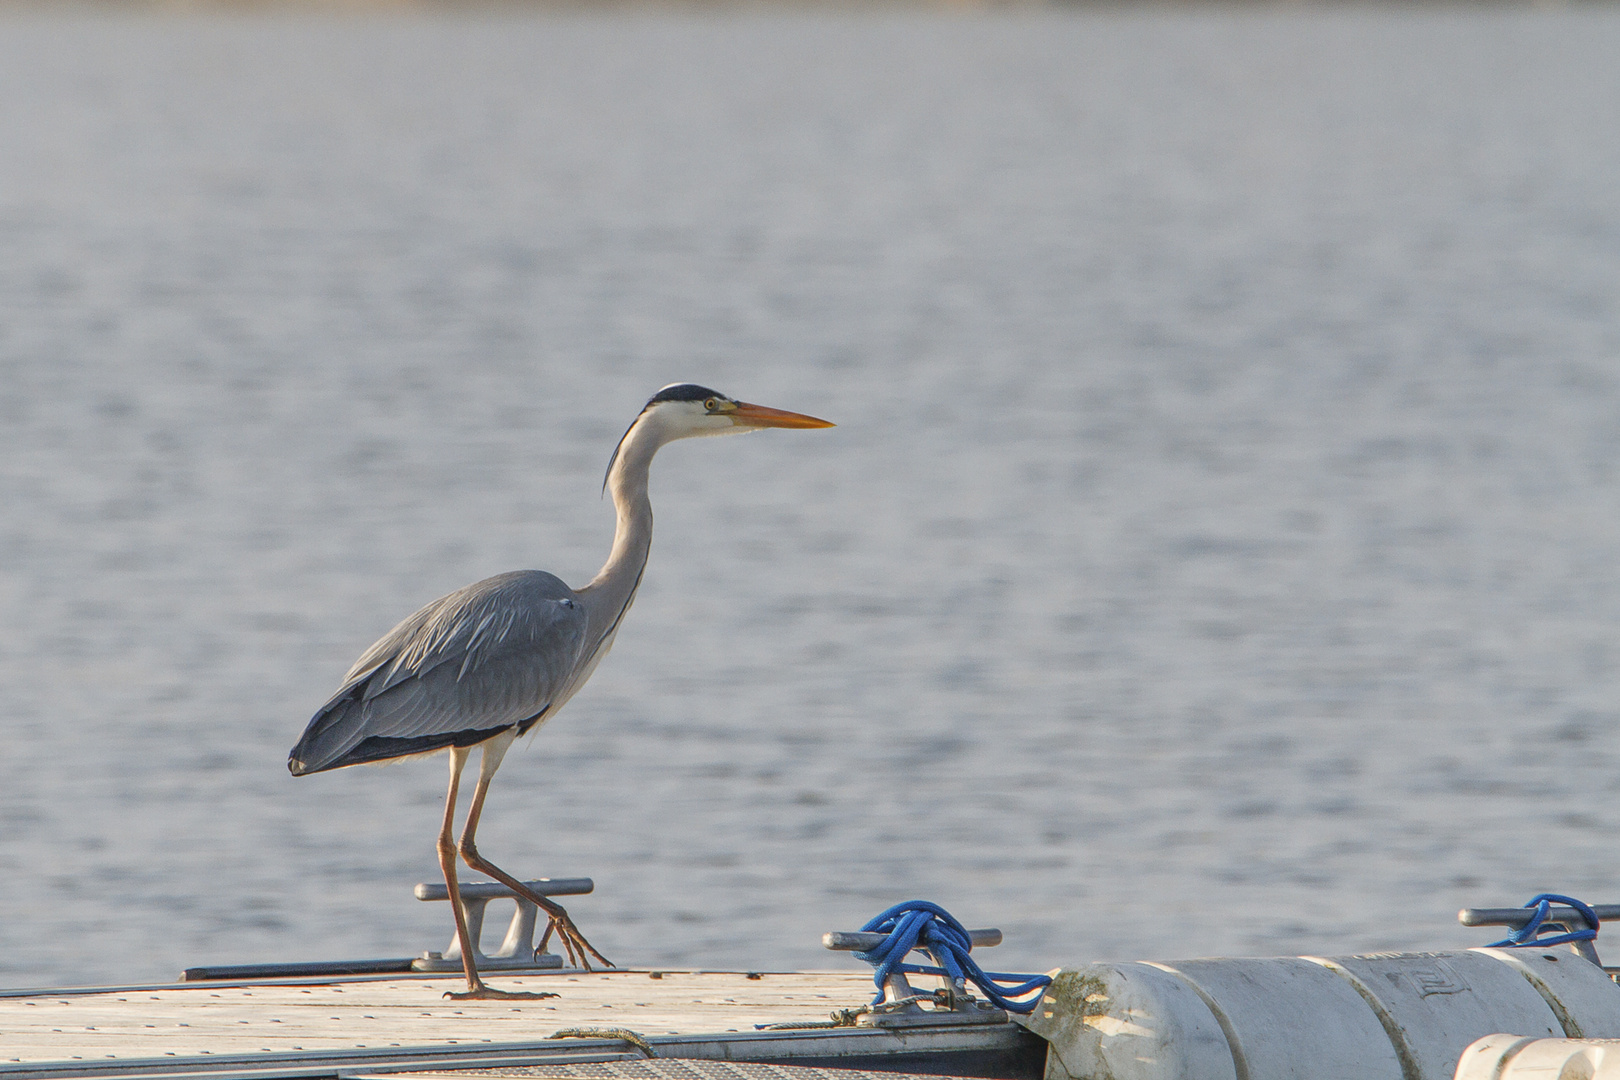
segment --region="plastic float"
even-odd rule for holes
[[[1620,989],[1598,963],[1592,945],[1599,914],[1577,902],[1550,907],[1564,897],[1539,897],[1524,909],[1463,912],[1467,925],[1518,924],[1518,939],[1460,952],[1319,957],[1100,963],[1059,971],[1026,1026],[1049,1042],[1045,1080],[1447,1080],[1506,1080],[1508,1076],[1571,1080],[1596,1073],[1535,1071],[1561,1052],[1569,1062],[1609,1059],[1613,1076],[1620,1080],[1620,1044],[1571,1044],[1572,1039],[1620,1039]],[[1524,1061],[1520,1072],[1497,1072],[1490,1061]],[[1554,925],[1565,932],[1551,937],[1537,935]]]
[[[1620,1040],[1537,1039],[1498,1034],[1477,1041],[1466,1049],[1457,1068],[1455,1080],[1620,1080]]]

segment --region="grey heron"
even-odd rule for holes
[[[576,591],[548,572],[529,570],[501,574],[462,588],[421,608],[369,648],[351,668],[339,690],[316,712],[288,759],[293,776],[449,751],[450,783],[436,850],[450,897],[468,989],[455,998],[507,998],[544,996],[500,991],[483,984],[476,967],[457,880],[456,857],[537,904],[551,919],[544,942],[554,930],[572,962],[589,968],[589,956],[611,966],[583,937],[561,905],[532,891],[479,853],[474,839],[490,781],[514,740],[538,728],[579,690],[608,651],[639,587],[649,554],[653,519],[648,493],[649,464],[660,447],[677,439],[738,433],[764,428],[817,428],[834,426],[818,418],[741,402],[703,386],[685,383],[666,386],[650,399],[613,450],[604,484],[614,503],[617,525],[609,557],[595,578]],[[452,837],[461,775],[474,747],[481,748],[480,768],[459,842]]]

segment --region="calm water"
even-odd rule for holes
[[[1462,903],[1517,903],[1543,888],[1620,901],[1620,10],[1410,12],[1363,10],[416,17],[6,15],[0,38],[0,985],[163,979],[195,963],[408,955],[448,941],[448,913],[409,894],[434,877],[442,760],[291,779],[285,752],[360,649],[417,605],[482,575],[532,565],[582,584],[605,556],[613,518],[598,489],[612,443],[651,391],[678,378],[839,421],[838,429],[681,444],[664,452],[653,480],[660,530],[638,607],[592,685],[501,771],[480,847],[521,874],[594,875],[599,892],[573,906],[590,939],[623,964],[838,967],[817,938],[914,895],[1009,933],[996,965],[1015,971],[1103,957],[1460,947],[1485,940],[1450,921]]]

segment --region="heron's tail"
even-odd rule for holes
[[[362,682],[346,688],[320,709],[311,720],[298,742],[289,753],[288,768],[292,775],[299,776],[330,770],[359,762],[350,759],[350,753],[363,739],[362,710],[365,684]]]
[[[526,726],[503,723],[485,728],[455,728],[448,730],[419,732],[394,728],[395,734],[379,734],[379,727],[389,731],[386,713],[380,722],[376,714],[376,704],[391,692],[368,698],[369,679],[363,679],[341,691],[315,714],[300,740],[289,753],[288,768],[295,777],[356,765],[422,756],[448,748],[474,746],[512,729],[526,730]],[[454,672],[447,667],[445,674],[453,678]]]

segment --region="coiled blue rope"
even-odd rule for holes
[[[1597,936],[1600,921],[1592,907],[1578,900],[1564,895],[1541,893],[1523,906],[1536,909],[1528,923],[1507,937],[1486,947],[1542,947],[1591,940]],[[1587,922],[1587,927],[1546,937],[1537,937],[1549,913],[1552,902],[1564,904],[1578,911]]]
[[[955,984],[967,979],[977,986],[995,1006],[1017,1013],[1031,1013],[1040,997],[1021,1002],[1010,1000],[1039,992],[1052,982],[1050,976],[984,972],[969,955],[972,947],[969,935],[963,925],[940,906],[924,901],[908,901],[888,908],[863,926],[862,932],[879,932],[889,935],[879,947],[854,955],[875,966],[874,981],[879,990],[871,1005],[883,1002],[886,981],[896,972],[944,976]],[[938,966],[907,965],[903,961],[913,948],[925,950]]]

